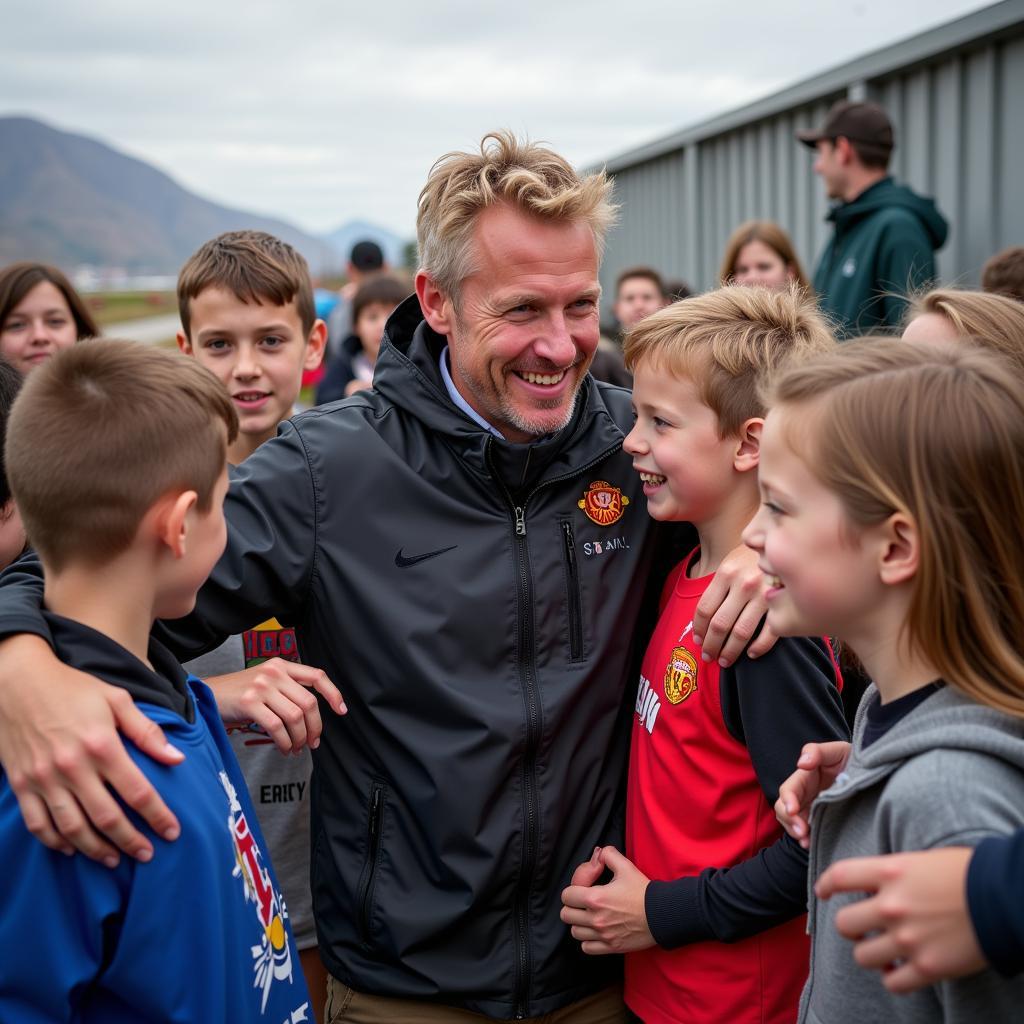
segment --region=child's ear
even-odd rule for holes
[[[321,364],[324,354],[328,331],[326,323],[321,319],[317,319],[314,324],[308,336],[303,365],[304,370],[309,371],[317,369]]]
[[[188,528],[188,514],[197,504],[198,496],[196,491],[190,490],[166,496],[157,511],[156,522],[157,539],[171,551],[172,556],[176,559],[182,558],[186,552],[186,543]]]
[[[176,340],[180,351],[187,356],[191,356],[194,354],[192,344],[189,338],[184,332],[179,330],[176,334]]]
[[[734,468],[739,472],[746,472],[757,468],[759,460],[761,437],[764,422],[763,418],[753,417],[746,420],[741,426],[734,456]]]
[[[882,537],[882,548],[879,563],[879,577],[885,585],[897,585],[908,581],[916,575],[920,560],[920,537],[916,524],[913,519],[901,512],[895,512],[881,525]]]
[[[441,290],[430,276],[423,271],[416,273],[415,285],[416,293],[426,322],[436,333],[447,336],[451,333],[453,318],[452,304],[446,294]]]

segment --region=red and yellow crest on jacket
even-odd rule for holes
[[[608,481],[598,480],[592,482],[577,506],[598,526],[610,526],[622,517],[624,509],[629,503],[629,498],[623,495],[620,488],[612,486]]]

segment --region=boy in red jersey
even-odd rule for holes
[[[772,808],[779,787],[805,742],[847,737],[833,655],[824,639],[786,638],[756,662],[744,656],[730,670],[703,659],[691,626],[694,610],[724,555],[736,545],[759,503],[756,475],[764,410],[758,391],[772,371],[789,358],[827,350],[835,343],[814,305],[798,294],[734,286],[669,306],[643,320],[626,336],[626,359],[634,373],[636,424],[624,444],[644,482],[649,514],[657,520],[693,522],[701,544],[671,573],[663,592],[660,618],[644,657],[634,718],[627,801],[627,857],[611,846],[596,850],[591,861],[579,867],[563,897],[562,917],[587,954],[625,953],[625,1001],[642,1020],[664,1024],[781,1024],[795,1019],[809,952],[803,916],[807,898],[807,854],[778,827]],[[605,868],[613,874],[606,885],[593,884]]]

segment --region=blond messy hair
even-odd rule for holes
[[[510,131],[495,131],[482,137],[479,153],[450,152],[435,161],[418,201],[417,232],[420,267],[445,294],[457,300],[462,282],[473,272],[472,235],[477,217],[484,208],[506,203],[529,215],[550,221],[586,221],[593,234],[599,260],[603,251],[605,235],[615,219],[616,208],[611,202],[612,183],[603,172],[580,177],[567,161],[547,147],[516,138]]]
[[[215,486],[226,464],[226,446],[237,436],[238,420],[232,401],[222,384],[195,360],[176,353],[127,341],[94,339],[61,352],[30,375],[14,405],[8,425],[6,452],[8,478],[29,538],[50,570],[60,571],[71,562],[96,565],[119,554],[130,545],[147,510],[159,498],[174,490],[196,490],[200,512],[210,508]]]
[[[1024,305],[1007,296],[981,291],[954,289],[936,289],[912,299],[906,318],[906,324],[924,314],[937,314],[948,320],[962,340],[993,350],[1009,360],[1020,375],[1024,378]]]
[[[827,322],[804,291],[795,285],[785,292],[749,286],[729,286],[672,304],[644,318],[627,332],[624,344],[626,366],[634,372],[639,363],[648,360],[669,373],[694,380],[702,402],[717,414],[720,437],[737,434],[746,420],[766,414],[762,391],[768,380],[789,360],[833,350],[836,344]]]
[[[903,639],[940,672],[944,680],[980,703],[1024,718],[1024,660],[1019,647],[1024,616],[1024,546],[1020,542],[1020,525],[1024,520],[1024,395],[1019,382],[992,353],[957,344],[907,345],[891,338],[848,342],[832,353],[790,368],[774,383],[771,406],[795,409],[800,426],[793,421],[790,442],[817,478],[838,496],[853,527],[874,527],[898,512],[913,519],[920,537],[920,558]]]

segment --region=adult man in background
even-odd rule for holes
[[[299,416],[244,463],[228,492],[228,548],[201,592],[194,614],[166,630],[181,653],[192,654],[269,615],[296,626],[305,662],[324,668],[345,693],[349,714],[325,719],[312,784],[314,910],[321,953],[331,976],[330,1021],[528,1019],[554,1012],[563,1023],[622,1020],[624,1005],[606,964],[583,955],[559,919],[560,894],[575,867],[618,833],[634,671],[634,644],[644,642],[641,612],[657,539],[643,508],[641,483],[621,445],[633,419],[628,392],[595,383],[586,372],[598,342],[599,254],[614,210],[604,175],[581,177],[557,154],[502,133],[486,136],[478,153],[450,153],[435,164],[419,199],[417,292],[389,320],[372,390]],[[54,824],[90,854],[114,854],[86,820],[87,813],[123,848],[135,853],[150,847],[95,780],[108,781],[162,833],[174,821],[120,761],[103,692],[54,665],[32,612],[39,595],[20,567],[0,595],[0,634],[35,632],[6,640],[0,653],[0,750],[32,830],[55,844]],[[743,649],[761,616],[760,574],[742,554],[732,561],[737,585],[712,584],[713,623],[695,622],[711,655],[732,626],[726,663]],[[119,708],[135,742],[161,757],[160,744]]]
[[[897,184],[887,172],[895,141],[892,125],[885,111],[874,103],[841,101],[833,105],[820,129],[796,133],[799,141],[817,152],[813,170],[822,178],[828,197],[837,201],[827,217],[835,229],[819,260],[812,282],[822,308],[835,319],[840,338],[900,329],[908,293],[928,288],[936,276],[934,252],[946,241],[948,226],[932,200],[918,195],[905,186]]]
[[[615,300],[612,310],[623,331],[631,327],[645,317],[667,305],[668,298],[662,278],[658,272],[649,267],[638,266],[629,268],[620,273],[617,279]]]

